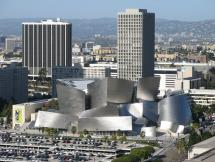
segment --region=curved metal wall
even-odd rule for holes
[[[189,104],[187,100],[187,96],[183,95],[177,95],[175,96],[170,96],[165,98],[158,102],[159,117],[159,121],[167,121],[171,122],[175,124],[186,125],[190,123],[192,118],[191,112]]]
[[[143,77],[138,80],[137,89],[137,99],[152,101],[154,101],[156,99],[159,92],[158,88],[159,90],[160,77]]]
[[[107,105],[107,78],[100,80],[99,79],[95,80],[96,81],[87,85],[88,91],[89,96],[90,94],[90,106],[91,108],[95,108],[102,107]]]
[[[59,106],[59,111],[64,114],[70,114],[74,116],[78,115],[81,112],[85,110],[85,93],[82,91],[75,88],[63,85],[59,83],[57,83],[56,88],[57,86],[57,91]]]
[[[73,119],[72,120],[71,116],[67,115],[54,112],[40,111],[39,110],[35,124],[35,127],[44,127],[51,128],[66,129],[70,126]]]
[[[134,88],[134,82],[132,81],[122,79],[112,78],[106,78],[108,79],[107,88],[107,101],[111,103],[129,103],[133,100],[132,99]]]
[[[119,116],[119,113],[117,108],[116,107],[112,107],[106,106],[107,107],[97,108],[93,109],[84,111],[80,113],[82,114],[79,115],[79,118],[84,118],[97,117],[112,116]]]
[[[132,118],[130,117],[92,117],[90,118],[80,118],[78,122],[78,130],[80,131],[84,131],[82,130],[87,129],[89,131],[115,131],[119,130],[124,131],[132,131]]]
[[[120,111],[120,115],[123,116],[131,116],[135,119],[139,119],[140,120],[142,118],[146,118],[154,122],[156,122],[158,118],[158,112],[157,103],[152,101],[144,101],[140,103],[126,104],[121,104],[119,109]]]
[[[143,127],[141,128],[141,132],[145,131],[144,132],[145,134],[145,137],[156,137],[156,127],[154,126],[152,127]]]

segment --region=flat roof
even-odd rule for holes
[[[145,9],[132,8],[128,8],[123,11],[119,12],[118,11],[118,15],[129,14],[138,14],[147,13],[147,10]]]
[[[87,85],[93,82],[95,82],[96,79],[86,79],[78,78],[80,79],[74,78],[76,79],[72,78],[70,79],[58,79],[59,82],[67,86],[74,87],[80,90],[82,90],[82,91],[87,89]]]
[[[14,104],[18,106],[20,105],[21,106],[26,105],[30,105],[42,103],[49,102],[57,98],[52,98],[50,99],[44,99],[35,101],[22,103],[18,104]]]
[[[43,24],[58,25],[63,25],[70,24],[72,23],[61,21],[63,20],[58,19],[56,20],[49,19],[45,20],[41,20],[41,22],[24,22],[21,24],[27,25],[31,24],[29,25],[37,24],[35,25]]]
[[[205,152],[199,155],[198,155],[192,159],[183,161],[186,162],[214,162],[215,160],[215,149],[212,149],[212,150]]]
[[[192,146],[195,147],[204,148],[208,148],[212,149],[215,148],[215,136],[213,137],[212,137],[208,139],[194,145]]]
[[[211,95],[215,95],[215,90],[213,89],[191,89],[187,91],[189,92],[187,93],[192,94],[200,94]]]

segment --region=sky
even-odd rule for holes
[[[116,17],[117,12],[121,11],[127,8],[142,8],[146,9],[150,12],[154,12],[157,18],[161,18],[173,20],[194,21],[202,20],[215,19],[215,0],[0,0],[0,19],[11,18],[54,18],[59,17],[65,19],[88,19],[95,18],[112,17]]]

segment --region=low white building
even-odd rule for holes
[[[17,37],[13,37],[11,38],[6,38],[5,41],[5,50],[10,51],[12,51],[16,48],[22,48],[22,42],[21,38]]]
[[[213,89],[191,89],[184,92],[187,93],[191,102],[195,102],[193,103],[204,106],[209,106],[215,104],[215,90]]]
[[[117,64],[115,63],[97,63],[95,64],[91,64],[88,66],[93,67],[99,67],[110,68],[110,77],[115,78],[117,78]]]
[[[200,88],[201,84],[201,78],[199,78],[195,77],[195,73],[192,67],[188,67],[184,68],[155,68],[155,76],[159,76],[160,78],[160,84],[159,88],[160,92],[159,96],[161,96],[165,95],[166,92],[170,90],[172,91],[179,90],[183,90],[196,89]]]
[[[12,110],[12,127],[13,129],[17,127],[19,127],[20,128],[24,123],[32,121],[31,120],[31,114],[36,112],[44,106],[53,100],[54,99],[48,99],[44,100],[41,100],[32,102],[28,102],[20,104],[13,105]]]
[[[83,78],[101,78],[110,77],[110,68],[102,67],[83,67]]]

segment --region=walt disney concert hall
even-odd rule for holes
[[[186,96],[182,93],[170,93],[160,99],[157,98],[160,78],[158,77],[143,77],[137,82],[121,79],[114,78],[94,79],[61,79],[57,80],[57,93],[59,105],[59,112],[39,112],[35,126],[38,127],[46,127],[46,126],[63,129],[68,129],[69,126],[76,126],[79,131],[87,130],[91,132],[104,132],[108,133],[115,132],[119,130],[126,133],[137,134],[144,130],[147,136],[155,136],[155,131],[157,127],[164,130],[169,130],[175,133],[182,133],[185,126],[191,122],[191,110]],[[52,119],[45,122],[43,121],[47,119]]]

